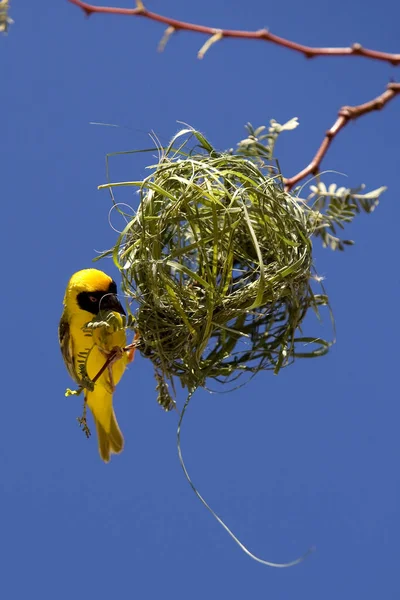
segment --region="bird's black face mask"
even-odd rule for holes
[[[77,295],[77,301],[78,305],[81,309],[91,313],[91,314],[96,315],[101,311],[103,312],[112,311],[125,315],[125,311],[120,302],[117,296],[117,288],[115,283],[113,280],[109,287],[108,291],[104,291],[82,292]]]

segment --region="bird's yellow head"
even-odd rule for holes
[[[97,315],[100,311],[114,311],[125,315],[125,312],[117,297],[117,288],[116,284],[110,277],[100,270],[94,269],[85,269],[75,273],[71,278],[68,283],[64,299],[64,304],[69,314],[73,314],[83,310],[93,315]]]

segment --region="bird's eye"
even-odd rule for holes
[[[98,300],[97,299],[95,296],[90,295],[89,298],[90,301],[94,303],[97,303]]]

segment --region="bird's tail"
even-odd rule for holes
[[[110,455],[113,453],[117,454],[123,451],[124,440],[113,410],[112,414],[110,426],[110,431],[107,433],[99,421],[95,418],[96,427],[98,439],[98,446],[100,455],[103,461],[107,463],[110,459]]]
[[[104,462],[109,462],[111,453],[119,453],[123,450],[124,444],[124,439],[118,424],[112,404],[112,394],[106,390],[100,388],[88,393],[86,399],[88,405],[92,412],[96,426],[99,452],[101,457]]]

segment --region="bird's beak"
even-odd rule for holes
[[[114,311],[124,315],[126,315],[125,311],[120,302],[116,294],[107,294],[101,299],[100,306],[101,311]]]

